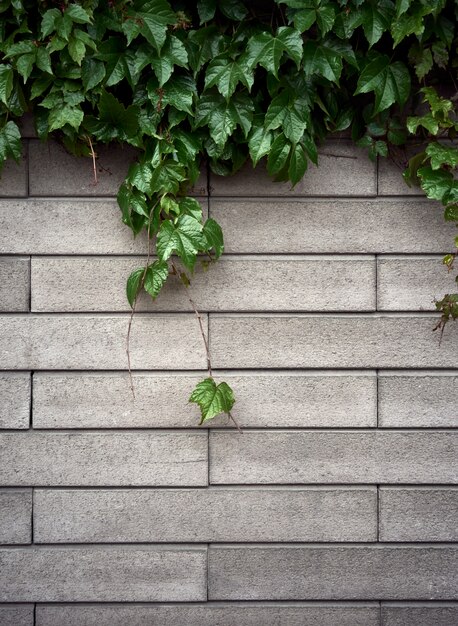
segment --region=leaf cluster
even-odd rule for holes
[[[388,155],[391,146],[404,145],[408,134],[438,136],[445,130],[453,143],[455,130],[455,99],[433,98],[434,86],[453,86],[457,64],[456,3],[452,0],[234,0],[200,0],[194,4],[178,0],[0,0],[0,167],[6,158],[21,158],[20,132],[15,120],[32,110],[38,135],[43,141],[53,134],[74,154],[94,157],[97,144],[120,142],[138,148],[138,161],[131,166],[117,196],[123,221],[136,235],[145,230],[149,244],[155,243],[155,255],[129,276],[126,295],[132,308],[142,289],[156,299],[171,272],[172,257],[178,257],[183,267],[180,278],[187,286],[199,254],[218,258],[225,249],[221,229],[213,219],[204,220],[199,203],[187,194],[198,179],[202,161],[217,175],[231,175],[249,159],[254,166],[263,159],[272,178],[297,184],[311,163],[317,164],[318,145],[328,134],[347,132],[358,145],[367,147],[371,158]],[[456,190],[452,171],[456,166],[455,147],[433,140],[417,162],[415,173],[428,195],[445,203],[447,219],[456,219]],[[415,116],[419,88],[431,110]],[[199,392],[194,397],[207,417],[210,413]],[[227,399],[212,406],[230,406]]]

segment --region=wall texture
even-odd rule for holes
[[[227,255],[207,272],[198,269],[191,293],[204,313],[215,370],[233,384],[238,400],[234,414],[245,430],[240,435],[221,417],[208,428],[197,428],[198,410],[185,401],[206,364],[196,320],[177,284],[170,283],[155,305],[142,298],[133,328],[132,353],[136,398],[131,397],[126,370],[125,338],[129,313],[124,291],[125,279],[146,253],[144,238],[133,239],[120,220],[114,196],[133,153],[127,150],[100,150],[98,186],[93,186],[91,162],[70,157],[57,144],[43,145],[29,136],[21,166],[7,164],[0,189],[0,527],[0,626],[215,626],[452,626],[458,624],[457,486],[457,369],[458,325],[447,327],[441,347],[434,326],[433,299],[454,287],[439,258],[450,249],[455,231],[443,222],[441,209],[405,187],[397,167],[384,161],[378,167],[344,141],[329,143],[322,151],[320,169],[312,168],[295,190],[248,169],[230,180],[203,176],[194,190],[204,208],[224,226]]]

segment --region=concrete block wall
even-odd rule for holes
[[[312,167],[298,187],[271,183],[262,171],[247,168],[230,180],[204,174],[193,191],[207,213],[223,224],[227,254],[206,272],[198,268],[190,290],[204,315],[216,376],[232,382],[237,398],[234,414],[245,432],[238,434],[223,416],[199,429],[197,408],[185,402],[197,379],[205,373],[205,356],[194,314],[173,279],[155,304],[142,297],[133,326],[131,352],[136,396],[130,395],[125,346],[129,310],[125,295],[125,278],[145,257],[145,238],[134,239],[121,222],[114,195],[135,153],[125,149],[100,149],[98,186],[93,184],[91,162],[72,158],[56,143],[44,145],[27,135],[21,165],[7,164],[0,186],[0,626],[235,626],[452,626],[458,624],[457,472],[458,326],[449,326],[439,347],[433,300],[453,288],[453,280],[441,265],[441,256],[453,246],[454,226],[443,222],[441,208],[404,186],[398,168],[385,160],[377,164],[342,139],[322,148],[320,168]]]

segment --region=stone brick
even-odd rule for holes
[[[32,506],[32,490],[0,489],[0,544],[25,544],[31,542]]]
[[[29,373],[0,372],[0,429],[28,429],[30,420],[31,386]]]
[[[35,373],[34,378],[34,404],[33,423],[36,428],[69,428],[191,427],[197,425],[199,418],[198,406],[184,401],[205,373],[181,374],[133,374],[135,398],[130,394],[128,373],[98,373]],[[215,373],[216,378],[227,380],[235,390],[237,401],[232,411],[235,417],[243,427],[376,427],[377,384],[374,373],[353,371],[348,373],[328,372],[223,373]],[[227,418],[222,416],[206,423],[209,427],[227,425]]]
[[[29,311],[30,264],[28,258],[20,257],[0,257],[0,312]]]
[[[201,311],[375,311],[375,259],[371,257],[342,257],[315,256],[290,258],[278,257],[226,257],[206,269],[198,263],[189,292]],[[129,309],[126,293],[126,279],[134,269],[145,265],[145,257],[126,258],[120,257],[40,257],[32,259],[32,311],[125,311]],[[155,302],[144,293],[137,302],[136,311],[192,311],[181,282],[172,276]]]
[[[179,486],[207,485],[207,436],[205,432],[192,433],[156,432],[134,432],[76,433],[30,431],[26,433],[0,433],[0,484],[15,486],[151,486],[156,485]]]
[[[299,603],[287,604],[205,603],[207,604],[179,605],[133,606],[124,605],[108,606],[93,605],[89,606],[73,605],[62,606],[38,605],[36,615],[36,626],[111,626],[146,626],[144,625],[171,626],[185,625],[190,626],[249,626],[379,626],[379,607],[369,604],[356,605]]]
[[[34,543],[52,543],[217,542],[375,541],[377,536],[377,496],[375,488],[334,488],[293,488],[235,489],[225,488],[181,490],[36,490],[34,504]]]
[[[454,599],[458,590],[458,579],[456,575],[458,564],[458,549],[454,547],[431,546],[425,547],[393,547],[381,545],[368,547],[354,546],[333,547],[329,546],[211,546],[209,553],[209,600],[256,600],[345,599]]]
[[[453,293],[456,289],[455,274],[447,272],[446,268],[442,263],[442,256],[434,257],[403,257],[399,258],[387,257],[378,258],[377,291],[377,309],[383,311],[401,311],[436,310],[435,301],[440,299],[447,293]]]
[[[34,608],[33,604],[26,604],[22,605],[16,604],[5,604],[0,606],[0,622],[1,626],[34,626]]]
[[[211,346],[213,366],[217,368],[336,368],[373,368],[380,367],[425,368],[429,367],[446,368],[455,361],[458,336],[458,327],[449,324],[447,340],[439,344],[439,334],[431,332],[437,320],[437,316],[423,315],[328,315],[324,316],[304,315],[225,315],[211,314]]]
[[[9,158],[5,163],[2,169],[0,179],[0,197],[26,197],[28,194],[28,174],[27,151],[27,146],[23,143],[23,152],[22,157],[19,163]]]
[[[409,187],[406,183],[402,175],[407,163],[408,155],[404,162],[394,162],[389,158],[380,158],[378,161],[378,195],[383,196],[423,196],[424,194],[420,187],[415,185]]]
[[[439,603],[429,604],[411,604],[403,603],[403,605],[398,604],[382,603],[381,612],[382,626],[453,626],[458,624],[458,604]]]
[[[129,167],[136,159],[138,151],[128,146],[110,145],[97,147],[97,184],[94,180],[92,158],[78,158],[67,152],[63,146],[53,141],[43,142],[31,139],[29,144],[30,174],[30,196],[116,196],[120,186],[127,175]],[[203,171],[191,192],[200,195],[205,195],[207,186],[206,177],[207,172]]]
[[[99,602],[198,601],[206,600],[206,549],[201,547],[114,546],[92,547],[48,547],[8,549],[0,550],[0,601],[63,602]]]
[[[458,528],[456,522],[458,518],[458,489],[453,487],[435,488],[394,488],[382,487],[380,491],[380,541],[386,541],[403,542],[458,541]]]
[[[127,369],[126,340],[129,316],[124,316],[89,315],[57,315],[0,316],[0,367],[9,369]],[[144,316],[140,314],[135,317],[132,327],[130,346],[131,363],[132,369],[194,369],[206,366],[202,337],[194,315],[174,315]]]
[[[417,372],[391,371],[393,372],[380,372],[378,385],[379,405],[379,425],[385,427],[424,427],[429,428],[456,427],[457,421],[458,374],[454,372],[439,372],[435,371]],[[445,333],[442,345],[450,339]]]
[[[330,141],[320,150],[319,159],[319,168],[310,163],[308,169],[302,180],[293,188],[290,182],[284,183],[273,182],[266,171],[264,162],[253,170],[251,163],[244,166],[241,171],[232,177],[222,177],[211,175],[210,184],[213,196],[364,196],[371,196],[376,195],[376,165],[368,158],[366,150],[355,147],[352,143],[344,141],[336,142]]]
[[[280,200],[272,198],[244,199],[235,200],[231,197],[227,199],[211,198],[210,213],[221,225],[225,236],[225,251],[231,253],[354,253],[426,253],[437,254],[446,253],[451,249],[456,232],[455,224],[444,222],[442,206],[427,199],[404,198],[400,199],[303,199],[293,198]]]
[[[379,431],[369,432],[298,431],[294,432],[245,431],[241,437],[237,432],[226,431],[211,431],[210,436],[210,484],[243,484],[370,483],[456,483],[458,479],[456,460],[458,452],[458,433],[450,432]]]

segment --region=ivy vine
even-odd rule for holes
[[[255,165],[265,158],[268,172],[275,180],[299,182],[310,164],[319,162],[317,146],[330,133],[348,132],[357,145],[367,147],[371,158],[389,156],[413,139],[416,152],[407,164],[405,176],[409,184],[420,184],[427,197],[443,202],[446,220],[458,223],[458,183],[453,176],[458,164],[457,133],[457,3],[450,0],[201,0],[195,3],[169,0],[0,0],[0,165],[9,157],[19,160],[21,153],[20,130],[15,120],[32,110],[39,139],[46,140],[51,133],[72,153],[96,159],[97,145],[115,141],[132,145],[139,150],[138,161],[131,166],[117,196],[123,221],[135,234],[145,230],[149,241],[145,265],[132,272],[127,281],[127,296],[133,315],[139,293],[144,289],[154,300],[170,275],[175,275],[187,290],[199,254],[215,261],[224,251],[222,228],[211,218],[204,221],[200,204],[186,192],[197,181],[202,163],[218,175],[231,175],[249,159]],[[208,360],[208,377],[197,385],[189,399],[201,408],[201,424],[222,412],[230,414],[235,399],[229,384],[215,382],[206,338],[198,309],[190,298],[199,322]],[[442,315],[437,326],[442,331],[448,319],[458,319],[458,294],[447,294],[435,305]],[[443,262],[451,271],[458,246],[458,236]]]

